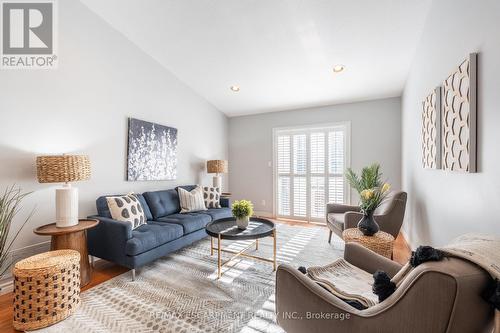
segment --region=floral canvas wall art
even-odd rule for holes
[[[170,127],[161,125],[132,118],[129,118],[128,147],[128,159],[127,178],[129,181],[160,180],[173,180],[177,178],[177,129]]]

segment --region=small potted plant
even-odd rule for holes
[[[253,213],[253,203],[247,200],[241,200],[239,201],[235,201],[232,205],[232,213],[233,215],[236,219],[236,223],[239,229],[245,230],[248,226],[250,217]]]
[[[371,236],[379,231],[379,226],[373,216],[375,210],[385,198],[389,192],[391,186],[387,183],[382,183],[381,179],[380,164],[373,164],[373,165],[363,168],[360,177],[351,169],[347,169],[346,174],[346,178],[351,186],[356,190],[360,196],[360,210],[364,217],[358,222],[358,228],[365,236]]]

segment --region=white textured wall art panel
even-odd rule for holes
[[[437,169],[441,168],[441,87],[438,87],[430,94],[426,98],[423,102],[422,119],[422,164],[425,169]]]
[[[442,140],[443,168],[446,170],[468,172],[476,172],[476,62],[477,54],[470,54],[468,58],[462,62],[458,68],[444,81],[443,88]]]

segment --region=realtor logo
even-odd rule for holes
[[[7,1],[3,0],[1,4],[2,32],[2,45],[1,65],[2,69],[51,68],[55,68],[57,64],[57,57],[55,53],[55,38],[56,26],[55,13],[54,9],[55,3],[51,1],[29,2]]]

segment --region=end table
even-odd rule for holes
[[[87,285],[91,279],[91,268],[88,257],[87,240],[86,230],[94,227],[98,225],[99,221],[95,219],[80,219],[78,225],[64,228],[58,228],[55,223],[44,225],[34,229],[34,233],[38,235],[51,236],[51,250],[55,250],[70,249],[78,251],[80,254],[80,267],[81,287]]]
[[[366,236],[357,228],[349,228],[344,230],[342,235],[345,242],[354,242],[358,243],[371,250],[381,255],[391,259],[393,250],[394,237],[386,232],[380,231],[376,233],[372,236]]]

